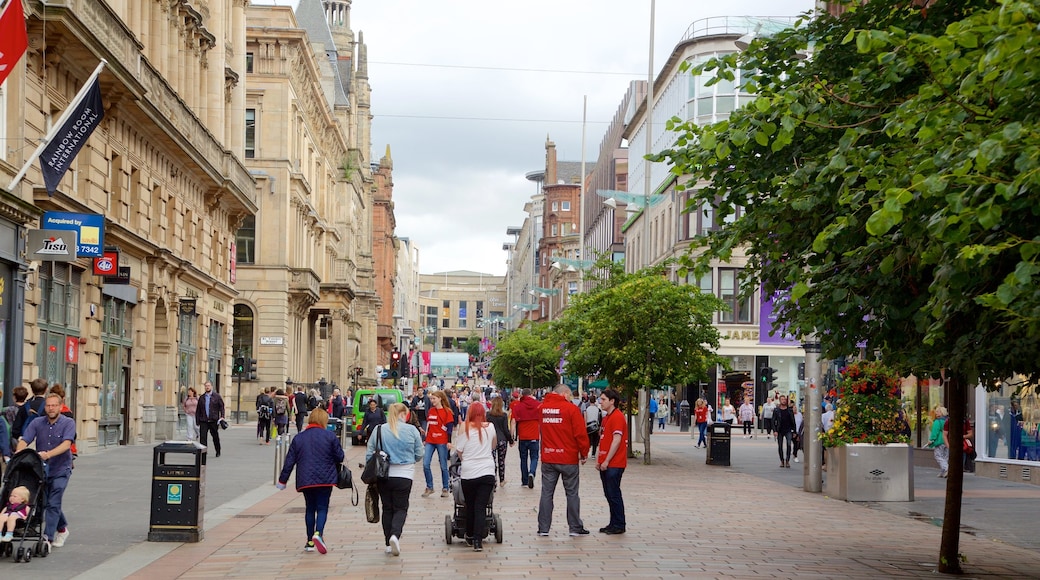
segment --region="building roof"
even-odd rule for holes
[[[329,61],[334,78],[334,93],[332,100],[334,106],[344,106],[350,104],[347,95],[347,85],[349,81],[350,59],[339,60],[339,50],[333,38],[323,4],[322,0],[300,0],[295,12],[296,19],[300,27],[306,31],[311,41],[322,44],[325,50],[326,57]]]

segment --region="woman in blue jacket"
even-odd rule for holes
[[[409,499],[415,472],[415,464],[424,458],[424,445],[418,429],[409,423],[409,408],[402,403],[394,403],[389,408],[386,423],[375,428],[368,441],[366,463],[379,448],[388,453],[390,464],[388,481],[378,484],[378,490],[382,507],[381,519],[387,553],[400,556],[400,540],[409,507]]]
[[[331,492],[338,479],[338,466],[344,459],[344,452],[334,432],[327,430],[328,414],[324,409],[316,408],[309,413],[307,427],[292,440],[276,487],[284,490],[290,474],[296,467],[296,490],[303,493],[306,502],[305,515],[307,542],[304,549],[309,552],[316,550],[322,554],[328,552],[323,536],[323,532],[327,517]]]

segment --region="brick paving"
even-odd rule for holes
[[[496,493],[495,509],[503,518],[504,544],[488,540],[483,553],[474,553],[456,538],[451,546],[445,544],[444,519],[452,510],[450,498],[421,498],[422,484],[415,485],[400,558],[385,555],[380,525],[365,523],[363,506],[351,506],[346,492],[336,490],[325,534],[330,550],[326,555],[304,552],[303,497],[290,489],[269,496],[206,532],[203,543],[182,545],[140,569],[129,577],[150,580],[170,578],[387,578],[458,578],[484,576],[509,579],[626,578],[933,578],[942,529],[937,526],[862,505],[842,502],[730,468],[704,465],[702,450],[691,457],[689,437],[661,433],[653,438],[654,466],[633,459],[621,482],[627,509],[628,533],[614,537],[595,533],[607,523],[607,510],[596,472],[590,463],[581,470],[582,515],[591,536],[574,538],[567,536],[562,485],[558,489],[551,537],[535,536],[539,484],[532,490],[518,486],[516,448],[511,448],[507,462],[509,482]],[[967,578],[1040,578],[1040,554],[995,540],[962,533],[960,546]],[[364,450],[351,447],[347,460],[356,465]]]

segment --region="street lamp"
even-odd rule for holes
[[[805,378],[808,391],[808,428],[804,430],[808,435],[808,445],[805,449],[806,467],[803,484],[805,492],[822,492],[822,448],[819,441],[819,433],[822,428],[822,397],[816,376],[819,371],[819,356],[822,351],[821,343],[815,335],[809,335],[803,339],[803,347],[805,354]]]

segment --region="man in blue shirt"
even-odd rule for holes
[[[46,478],[44,490],[45,514],[45,525],[44,534],[49,542],[53,541],[55,547],[62,547],[68,535],[67,522],[62,510],[62,499],[72,471],[72,457],[71,446],[76,436],[74,420],[61,414],[63,401],[59,395],[53,393],[46,396],[45,407],[46,420],[36,420],[28,423],[17,444],[17,450],[21,451],[35,441],[36,450],[46,465]]]

